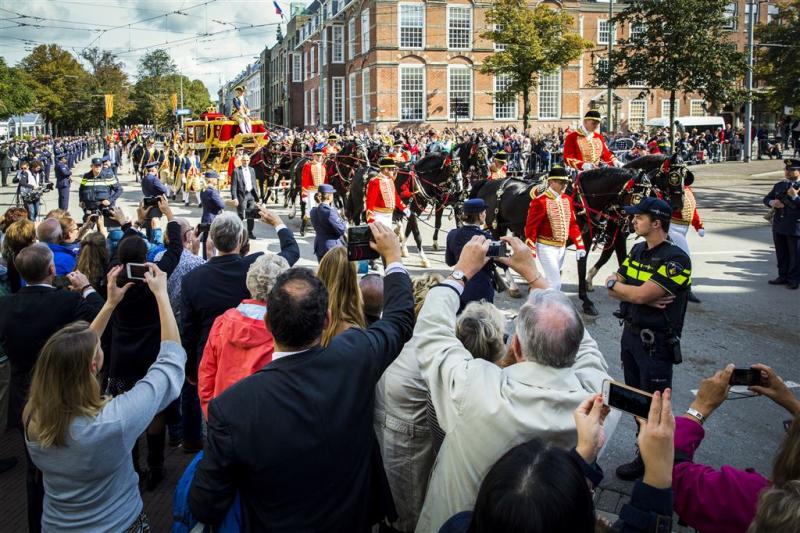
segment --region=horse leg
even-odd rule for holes
[[[430,268],[430,264],[425,254],[417,219],[416,215],[412,214],[407,226],[406,237],[408,236],[408,228],[410,227],[411,231],[413,234],[415,242],[417,246],[421,266],[425,268]]]
[[[433,238],[433,251],[439,251],[438,240],[438,234],[441,227],[442,221],[443,206],[438,206],[438,207],[434,205],[435,213],[435,220]]]
[[[587,269],[588,255],[585,255],[577,261],[578,271],[578,280],[579,292],[578,290],[579,299],[583,302],[582,307],[584,314],[591,316],[597,316],[599,313],[591,300],[588,296],[587,289],[586,271]],[[584,242],[591,242],[588,238],[588,234],[583,234]]]
[[[512,273],[511,269],[504,269],[503,275],[508,286],[508,293],[510,297],[515,298],[521,298],[521,293]]]
[[[610,259],[613,249],[604,247],[602,251],[600,256],[592,268],[589,269],[586,277],[586,281],[587,291],[591,292],[594,290],[593,281],[594,278],[598,272],[606,263]]]

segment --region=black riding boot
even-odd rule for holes
[[[163,467],[164,461],[165,437],[165,432],[163,431],[157,434],[146,434],[148,449],[147,459],[148,467],[145,482],[145,491],[153,491],[158,486],[163,479],[164,475]]]
[[[307,221],[305,217],[302,217],[301,221],[300,232],[300,237],[305,236],[305,230],[307,222]]]

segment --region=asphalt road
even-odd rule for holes
[[[707,235],[702,240],[692,229],[689,236],[693,265],[693,287],[702,304],[690,304],[683,333],[683,363],[674,369],[674,409],[679,413],[688,407],[701,380],[733,361],[738,367],[760,362],[770,365],[786,380],[800,383],[800,367],[796,364],[800,353],[800,292],[768,285],[766,281],[777,275],[770,229],[762,217],[766,211],[760,200],[782,176],[780,161],[757,161],[749,164],[729,163],[691,167],[696,176],[694,188]],[[767,398],[739,398],[727,401],[706,423],[706,439],[695,459],[717,467],[723,464],[753,468],[768,475],[773,457],[784,431],[781,422],[789,416]],[[608,362],[612,376],[622,379],[619,351],[620,325],[611,313],[617,306],[601,289],[591,295],[600,312],[599,317],[585,317],[586,326],[599,345]],[[632,456],[634,449],[634,423],[630,417],[622,419],[609,442],[601,463],[607,473],[604,487],[611,491],[628,492],[631,485],[614,480],[613,470]],[[433,251],[430,247],[432,229],[423,222],[422,228],[431,269],[443,273],[449,272],[444,262],[443,246],[446,236],[440,236],[441,250]],[[252,250],[277,249],[278,242],[273,229],[258,222]],[[142,194],[130,175],[120,174],[126,190],[120,203],[129,215]],[[569,254],[563,274],[563,289],[578,306],[576,265]],[[312,232],[298,239],[302,255],[299,265],[315,266]],[[512,318],[522,301],[501,294],[495,303]],[[199,223],[200,209],[175,203],[174,212]],[[299,231],[299,216],[290,220],[281,205],[275,209],[295,233]],[[598,274],[596,280],[599,284],[618,266],[613,258]],[[423,271],[411,245],[411,254],[406,262],[412,272]],[[13,189],[8,187],[0,191],[0,203],[7,205],[12,201]],[[55,193],[49,193],[42,213],[57,206]],[[74,172],[77,177],[88,169],[88,159],[78,164]],[[71,205],[77,206],[77,180],[73,188]],[[445,220],[445,230],[454,228],[454,220]],[[591,252],[590,263],[599,255]]]

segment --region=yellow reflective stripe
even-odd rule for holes
[[[691,272],[690,270],[684,270],[679,274],[671,276],[667,273],[666,265],[662,265],[657,272],[664,277],[673,281],[679,285],[685,285],[690,278]]]
[[[650,279],[653,273],[647,271],[643,271],[636,269],[628,267],[626,275],[630,278],[642,281],[646,281]]]

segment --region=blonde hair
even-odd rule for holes
[[[363,301],[358,281],[357,271],[355,263],[348,261],[346,248],[342,246],[337,246],[326,253],[321,261],[317,276],[326,287],[329,297],[329,305],[331,312],[331,321],[327,328],[323,331],[321,344],[325,348],[344,325],[349,323],[363,328],[367,327],[363,311]]]
[[[92,362],[99,345],[99,338],[86,321],[80,321],[65,326],[50,337],[42,349],[34,369],[28,401],[24,410],[23,418],[28,426],[28,436],[43,448],[66,446],[68,431],[74,418],[81,416],[94,417],[101,411],[106,402],[100,393],[100,385],[92,370]]]
[[[800,480],[800,418],[795,418],[784,437],[777,454],[774,460],[772,472],[772,481],[774,485],[779,486],[783,485],[793,480]]]
[[[418,316],[425,301],[427,295],[430,289],[441,282],[444,279],[441,275],[433,273],[426,273],[419,276],[415,276],[412,280],[412,288],[414,300],[414,304],[415,316]]]
[[[24,248],[32,244],[36,241],[36,231],[34,222],[27,219],[21,219],[11,224],[7,229],[3,240],[2,253],[3,258],[10,264],[18,253]]]
[[[794,533],[800,530],[800,480],[792,480],[781,486],[775,485],[762,492],[759,497],[755,518],[747,531],[751,533]]]

